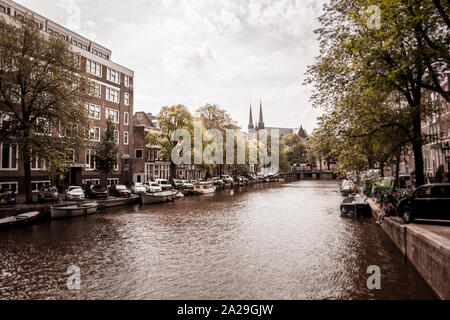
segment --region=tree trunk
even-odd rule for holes
[[[175,178],[176,180],[176,174],[177,166],[176,164],[172,162],[170,168],[170,173],[169,182],[173,185],[174,183]]]
[[[422,145],[421,118],[420,106],[416,106],[414,111],[413,126],[413,148],[415,164],[415,177],[416,183],[415,181],[417,187],[422,185],[425,183],[424,166]]]
[[[399,165],[400,167],[400,161],[401,155],[397,155],[396,158],[396,180],[397,188],[400,188],[400,170]]]
[[[24,182],[25,186],[26,202],[28,203],[32,203],[33,201],[33,196],[31,182],[31,165],[29,161],[25,161],[24,159]]]

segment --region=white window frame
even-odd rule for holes
[[[85,186],[89,181],[91,184],[92,185],[96,185],[100,184],[100,179],[83,179],[82,182]]]
[[[87,90],[87,94],[90,96],[98,98],[101,98],[102,88],[101,84],[100,84],[96,82],[92,82],[93,89],[92,87]],[[92,89],[94,90],[91,90]]]
[[[108,187],[111,187],[112,185],[116,185],[120,184],[120,179],[118,178],[109,178],[108,177],[107,182]],[[113,184],[112,182],[117,182]]]
[[[48,132],[35,132],[36,135],[39,135],[44,136],[42,135],[51,136],[52,134],[52,123],[48,119],[41,117],[37,118],[36,119],[36,126],[38,126],[41,124],[38,124],[42,121],[46,123],[44,127],[43,128]]]
[[[18,185],[19,185],[17,181],[14,181],[10,182],[0,182],[0,189],[4,189],[3,186],[4,185],[10,185],[8,186],[14,185],[16,186],[15,190],[15,194],[18,194],[19,192],[19,190]],[[10,187],[8,190],[11,189]]]
[[[114,135],[116,142],[116,144],[120,144],[120,131],[118,130],[114,130]]]
[[[40,188],[37,186],[40,184],[41,184],[49,186],[51,185],[51,181],[49,180],[45,180],[41,181],[31,181],[32,193],[38,193]],[[34,189],[35,185],[38,187],[37,190],[35,187]]]
[[[124,83],[125,87],[129,88],[127,87],[129,87],[129,76],[125,75],[124,76]]]
[[[89,103],[85,103],[86,112],[88,113],[88,116],[90,119],[101,120],[101,106],[95,104]],[[91,115],[92,113],[93,115],[93,116]]]
[[[100,142],[101,140],[101,132],[100,127],[90,127],[89,132],[89,140],[95,142]],[[97,130],[98,134],[98,139],[95,139],[95,134]],[[92,139],[92,134],[91,136],[92,132],[94,135],[94,139]]]
[[[107,101],[119,104],[120,102],[120,90],[115,89],[107,87],[106,88],[106,94],[105,98]],[[114,92],[116,94],[111,94]]]
[[[124,104],[125,106],[129,106],[130,104],[129,97],[129,93],[126,93],[125,91],[124,96]]]
[[[129,124],[129,114],[128,112],[124,112],[124,125],[128,126]]]
[[[96,169],[96,164],[95,160],[93,161],[92,160],[93,155],[94,157],[94,150],[92,149],[86,149],[85,152],[85,157],[86,171],[95,171]],[[92,169],[90,165],[91,163],[92,162],[93,162],[93,167]],[[89,156],[89,160],[88,162],[88,158]]]
[[[120,124],[120,111],[115,109],[110,108],[106,108],[105,113],[105,115],[106,119],[111,118],[112,122],[116,124]]]
[[[121,73],[119,71],[109,68],[107,68],[107,80],[113,82],[117,84],[120,84],[120,79]]]
[[[38,157],[33,157],[33,158],[30,164],[31,168],[31,171],[45,171],[46,169],[46,160]],[[38,165],[42,159],[43,163],[43,168],[38,168],[38,167],[37,163]],[[33,169],[33,164],[36,167],[34,168]]]
[[[17,143],[0,142],[0,171],[16,171],[18,170],[19,154],[19,147]],[[3,158],[3,145],[5,144],[9,144],[10,146],[10,151],[9,162],[11,166],[12,158],[12,145],[15,145],[16,147],[16,160],[15,167],[13,168],[11,167],[7,168],[3,168],[3,162],[2,164]]]
[[[99,63],[96,62],[89,59],[86,59],[86,72],[101,78],[102,76],[102,72],[103,66]]]
[[[124,145],[129,145],[129,132],[125,131],[124,132]]]

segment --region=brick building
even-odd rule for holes
[[[55,184],[62,187],[70,185],[80,185],[86,182],[108,184],[118,183],[131,184],[132,177],[133,125],[132,121],[133,109],[133,90],[134,72],[111,61],[111,50],[67,29],[60,25],[12,1],[6,0],[0,0],[0,16],[7,21],[12,17],[19,15],[33,15],[42,32],[62,39],[71,45],[73,51],[81,54],[82,62],[90,76],[95,89],[91,92],[81,95],[92,124],[90,129],[91,145],[82,146],[80,151],[73,154],[76,165],[72,167],[67,175],[57,177],[53,182],[47,174],[45,161],[35,159],[32,163],[32,186],[34,193],[44,184]],[[96,169],[92,146],[101,142],[101,138],[106,126],[106,121],[109,116],[116,127],[116,135],[119,146],[119,160],[115,172],[109,176],[108,180],[101,181],[102,176]],[[18,193],[25,193],[23,165],[20,162],[16,144],[12,141],[2,141],[0,147],[0,188],[12,188]],[[53,134],[58,134],[55,127]]]

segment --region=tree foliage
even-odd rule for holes
[[[95,156],[96,170],[100,172],[106,176],[106,177],[114,171],[118,163],[119,149],[117,141],[115,135],[115,126],[110,118],[107,118],[107,124],[106,129],[102,137],[102,142],[95,146]]]
[[[18,144],[19,156],[24,166],[27,201],[32,201],[30,163],[32,159],[37,157],[46,160],[47,168],[54,172],[64,172],[68,169],[67,149],[77,150],[84,143],[85,133],[84,128],[88,126],[88,122],[84,106],[80,99],[80,92],[88,87],[85,72],[81,66],[80,56],[71,51],[67,42],[52,36],[42,33],[32,17],[26,15],[15,18],[7,18],[11,21],[0,20],[0,109],[3,124],[0,133],[0,137],[5,140],[15,137]]]

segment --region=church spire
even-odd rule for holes
[[[262,100],[260,102],[260,113],[259,118],[258,129],[265,129],[265,126],[263,117]]]
[[[255,128],[254,123],[253,125],[253,120],[252,109],[251,102],[250,104],[250,111],[249,120],[248,129],[249,131],[253,131]]]

